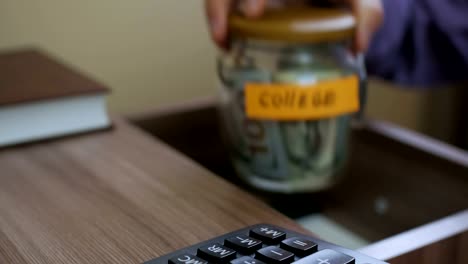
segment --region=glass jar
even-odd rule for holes
[[[351,117],[358,109],[359,100],[358,69],[355,58],[350,54],[350,45],[354,31],[354,18],[346,10],[336,9],[308,8],[306,9],[291,9],[269,10],[263,18],[251,21],[235,14],[230,19],[230,30],[231,36],[230,49],[218,58],[218,73],[221,84],[220,109],[223,131],[233,164],[239,176],[250,185],[264,191],[287,193],[318,191],[332,186],[337,180],[347,161]],[[338,106],[353,105],[347,108]]]

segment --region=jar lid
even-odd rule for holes
[[[302,7],[289,7],[291,8],[268,9],[261,17],[254,19],[247,18],[239,13],[232,14],[229,18],[229,34],[234,38],[238,38],[262,40],[271,40],[285,42],[309,43],[338,41],[350,39],[354,36],[356,21],[352,13],[348,9],[334,8]]]

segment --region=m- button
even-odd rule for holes
[[[224,245],[246,255],[253,254],[254,252],[262,247],[262,242],[259,240],[243,235],[238,235],[226,239],[224,243]]]

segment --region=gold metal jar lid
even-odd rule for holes
[[[355,32],[356,20],[352,13],[348,9],[332,8],[302,7],[290,7],[292,8],[271,9],[267,10],[261,17],[253,19],[244,16],[238,13],[232,14],[229,18],[229,34],[233,38],[265,40],[285,42],[306,43],[329,42],[347,40],[352,38]]]

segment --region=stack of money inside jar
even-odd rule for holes
[[[351,47],[355,26],[355,19],[349,10],[337,8],[302,7],[304,8],[285,8],[268,10],[260,19],[249,19],[234,13],[229,19],[230,48],[228,52],[223,52],[218,59],[218,74],[221,85],[220,94],[220,109],[223,131],[233,164],[239,176],[252,186],[261,190],[279,193],[315,192],[326,189],[336,183],[343,171],[348,158],[351,120],[353,116],[360,108],[360,65],[351,51]]]

